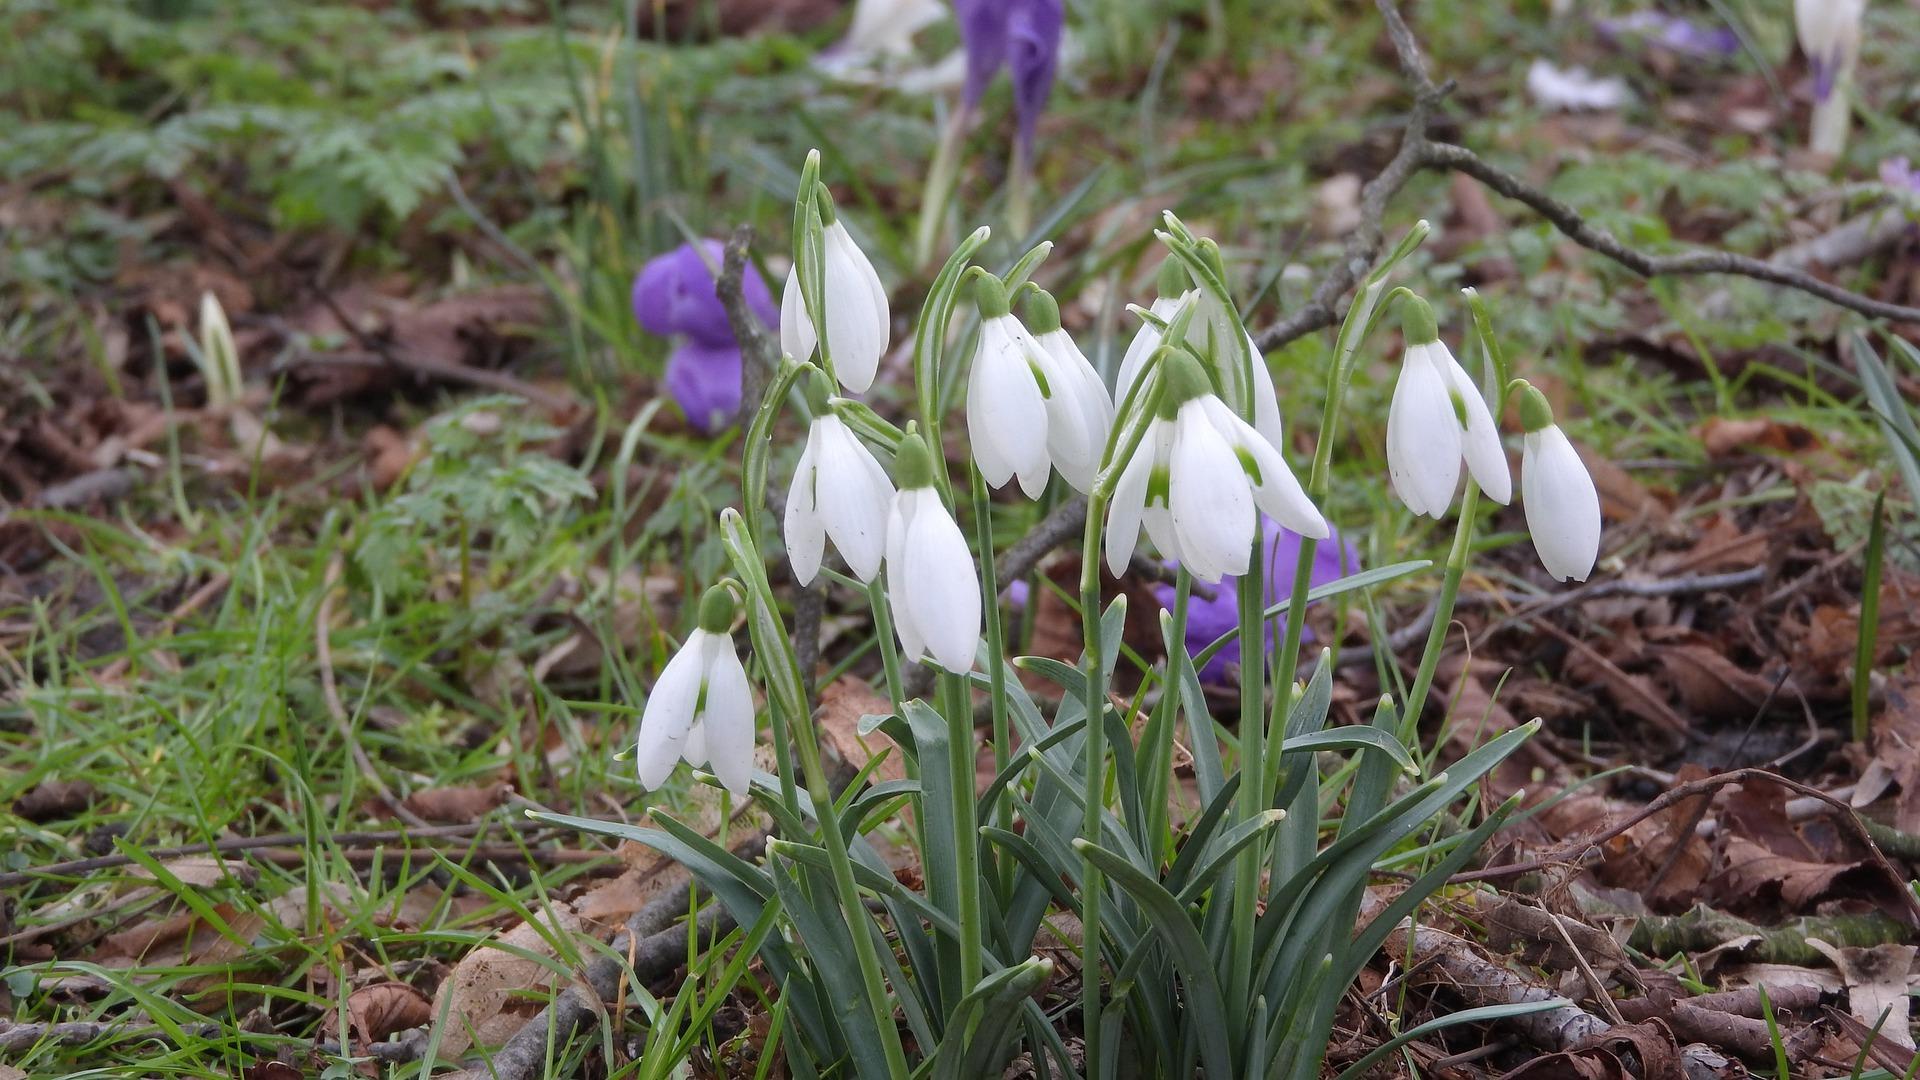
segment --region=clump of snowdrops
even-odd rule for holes
[[[795,201],[794,258],[779,312],[783,358],[746,433],[744,504],[717,522],[733,572],[697,604],[697,622],[646,700],[635,754],[642,784],[657,788],[682,760],[702,779],[758,803],[775,825],[762,858],[744,859],[660,811],[653,828],[554,816],[551,820],[637,841],[679,859],[742,926],[778,991],[785,1057],[794,1076],[994,1076],[1014,1053],[1031,1053],[1040,1075],[1118,1076],[1317,1077],[1342,993],[1392,929],[1467,862],[1518,805],[1477,806],[1477,782],[1534,732],[1537,722],[1494,738],[1436,772],[1415,739],[1483,497],[1507,503],[1514,489],[1497,421],[1510,394],[1520,397],[1523,505],[1543,564],[1556,579],[1585,579],[1597,558],[1600,522],[1594,487],[1539,390],[1511,377],[1482,302],[1468,294],[1485,380],[1476,383],[1443,340],[1427,302],[1387,280],[1427,233],[1419,224],[1359,288],[1335,342],[1316,451],[1302,480],[1287,460],[1276,387],[1231,298],[1219,249],[1167,213],[1157,234],[1168,261],[1112,393],[1060,324],[1057,302],[1031,280],[1050,248],[1042,243],[999,277],[973,262],[989,237],[982,227],[948,257],[919,315],[912,344],[915,416],[901,428],[841,392],[867,391],[891,342],[888,292],[837,214],[811,154]],[[1327,728],[1332,676],[1324,652],[1308,680],[1298,681],[1304,607],[1313,600],[1434,572],[1425,560],[1379,567],[1309,589],[1335,430],[1360,348],[1380,318],[1398,309],[1406,347],[1387,425],[1392,488],[1415,513],[1457,517],[1456,540],[1437,576],[1438,614],[1407,701],[1379,700],[1371,725]],[[795,583],[830,582],[866,600],[880,638],[890,712],[863,721],[900,756],[906,779],[832,788],[813,723],[807,683],[769,578],[777,536]],[[1077,664],[1006,655],[989,507],[993,488],[1038,497],[1054,476],[1087,498],[1079,593],[1085,651]],[[1144,531],[1159,555],[1179,565],[1174,602],[1160,617],[1167,659],[1129,703],[1111,693],[1126,599],[1104,600],[1098,569],[1125,570]],[[805,404],[808,433],[777,522],[753,497],[767,488],[775,420],[792,403]],[[1184,623],[1194,581],[1238,589],[1238,628],[1191,654]],[[1300,534],[1299,565],[1288,599],[1268,606],[1262,552],[1267,518]],[[1213,717],[1195,671],[1230,642],[1243,642],[1237,716]],[[925,888],[902,884],[867,835],[907,813]],[[1388,862],[1412,882],[1363,927],[1358,914],[1370,873]],[[1035,952],[1070,955],[1077,959],[1078,1004],[1049,1012],[1038,991],[1066,973]],[[776,772],[755,771],[755,682],[763,688]],[[995,777],[976,789],[976,703],[985,700]],[[1176,825],[1176,756],[1188,757],[1199,804]],[[907,697],[908,664],[938,672],[929,695]],[[966,364],[964,422],[940,395]],[[965,431],[968,465],[953,477],[944,446]],[[1052,682],[1058,694],[1030,694],[1021,672]],[[743,665],[732,636],[743,623],[752,650]]]

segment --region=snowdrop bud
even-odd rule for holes
[[[930,448],[912,423],[895,456],[895,475],[900,485],[888,517],[886,543],[887,592],[899,641],[908,660],[930,656],[934,663],[950,672],[965,673],[972,667],[981,625],[983,603],[978,573],[964,537],[934,485],[936,464]]]
[[[885,549],[887,512],[895,491],[877,460],[827,404],[832,383],[816,369],[806,390],[815,415],[786,500],[783,531],[795,580],[804,587],[817,575],[829,537],[852,573],[862,581],[870,581],[879,570]]]
[[[237,350],[229,322],[217,297],[209,290],[202,294],[200,309],[200,353],[208,405],[217,408],[230,406],[238,402],[241,390]]]
[[[869,389],[889,343],[891,323],[888,295],[870,261],[835,215],[831,199],[822,184],[817,201],[823,225],[824,295],[821,299],[826,325],[827,350],[835,376],[848,391],[859,394]],[[783,352],[797,360],[808,360],[819,341],[803,296],[796,267],[790,268],[783,292],[780,315],[780,336]]]
[[[1406,352],[1389,411],[1387,449],[1392,487],[1403,502],[1415,513],[1442,517],[1452,504],[1463,457],[1472,477],[1492,500],[1504,504],[1511,500],[1511,482],[1497,427],[1481,393],[1440,338],[1430,305],[1417,296],[1405,293],[1401,307]]]
[[[1156,415],[1117,481],[1107,521],[1106,556],[1109,569],[1117,576],[1125,569],[1142,524],[1163,555],[1178,560],[1199,579],[1210,582],[1245,573],[1256,529],[1256,507],[1302,535],[1321,540],[1330,534],[1327,525],[1279,454],[1260,433],[1231,411],[1217,395],[1199,361],[1185,349],[1161,349],[1163,395]]]
[[[1521,383],[1520,410],[1523,426],[1522,495],[1527,524],[1542,564],[1556,581],[1587,580],[1596,562],[1601,534],[1601,515],[1596,487],[1573,445],[1557,425],[1546,397],[1536,387]]]
[[[732,794],[745,795],[751,779],[755,721],[752,690],[728,632],[735,615],[734,600],[726,584],[709,588],[700,605],[698,625],[662,671],[643,710],[635,754],[640,782],[650,790],[660,787],[680,759],[694,766],[706,765]]]
[[[1814,79],[1814,106],[1809,143],[1814,152],[1837,156],[1844,149],[1851,117],[1846,88],[1858,59],[1866,0],[1795,0],[1795,25],[1801,49],[1806,54]]]

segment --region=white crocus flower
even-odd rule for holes
[[[1493,501],[1504,504],[1511,500],[1511,482],[1497,427],[1480,392],[1440,338],[1429,306],[1418,297],[1408,296],[1405,310],[1407,348],[1388,414],[1387,452],[1393,489],[1414,513],[1442,517],[1451,506],[1463,458],[1472,477]]]
[[[887,592],[896,630],[906,659],[913,661],[927,656],[950,673],[963,674],[972,668],[982,620],[982,592],[977,570],[965,538],[934,485],[933,458],[924,440],[911,426],[896,455],[896,472],[900,485],[888,518],[886,545]]]
[[[1815,104],[1811,122],[1810,145],[1814,152],[1837,156],[1844,150],[1850,119],[1848,87],[1859,55],[1866,0],[1795,0],[1795,24],[1800,45],[1813,71]]]
[[[891,323],[888,297],[870,261],[853,240],[843,223],[833,216],[831,204],[822,191],[820,204],[823,216],[824,294],[822,301],[827,329],[827,346],[834,374],[848,391],[861,394],[871,386],[889,342]],[[790,268],[783,292],[780,317],[781,350],[796,360],[808,360],[819,341],[805,304],[796,268]]]
[[[1161,366],[1165,389],[1157,414],[1117,481],[1107,521],[1106,560],[1116,577],[1125,570],[1143,523],[1157,548],[1205,582],[1245,573],[1257,527],[1256,507],[1303,536],[1319,540],[1329,536],[1329,528],[1277,451],[1216,395],[1198,361],[1184,350],[1165,350]]]
[[[709,589],[701,604],[699,624],[662,671],[643,710],[636,751],[639,780],[648,789],[660,788],[679,760],[709,768],[727,790],[737,796],[747,792],[752,772],[756,714],[747,675],[734,649],[729,631],[735,608],[726,586]]]
[[[795,579],[802,586],[810,584],[820,569],[826,540],[830,538],[855,577],[866,583],[879,571],[886,543],[886,518],[895,492],[883,468],[843,421],[833,414],[827,400],[830,385],[823,374],[816,373],[809,389],[815,415],[787,497],[783,532]]]
[[[1070,485],[1084,492],[1093,482],[1111,422],[1111,403],[1090,364],[1059,327],[1057,307],[1040,291],[1038,307],[1046,332],[1037,339],[1010,311],[1004,289],[997,278],[983,274],[975,284],[982,319],[979,340],[969,373],[967,411],[969,442],[981,474],[991,486],[1000,487],[1016,475],[1026,496],[1036,499],[1043,493],[1050,468],[1057,468]]]
[[[1163,264],[1158,284],[1159,294],[1147,311],[1164,322],[1170,323],[1186,303],[1199,304],[1184,339],[1198,356],[1218,365],[1239,363],[1238,352],[1224,345],[1224,335],[1234,332],[1234,322],[1220,301],[1202,290],[1189,288],[1187,272],[1176,257],[1169,256]],[[1277,452],[1284,450],[1282,425],[1275,388],[1262,351],[1250,334],[1245,335],[1246,347],[1252,360],[1254,426]],[[1141,374],[1146,361],[1162,343],[1163,333],[1157,325],[1145,321],[1121,359],[1114,401],[1122,402]],[[1223,369],[1215,372],[1223,385],[1238,377]]]
[[[1538,389],[1526,384],[1521,391],[1520,411],[1523,423],[1522,498],[1528,527],[1543,566],[1556,581],[1587,580],[1597,560],[1601,531],[1601,511],[1596,487],[1577,451],[1556,423],[1546,398]]]

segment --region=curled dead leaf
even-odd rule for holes
[[[417,988],[405,983],[388,981],[361,987],[351,992],[347,1004],[349,1022],[354,1033],[364,1043],[380,1042],[393,1034],[430,1023],[433,1015],[431,1002]]]

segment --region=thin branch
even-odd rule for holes
[[[406,829],[335,833],[326,838],[333,844],[357,846],[403,844],[412,841],[434,838],[469,838],[499,825],[498,821],[489,820],[473,823]],[[204,854],[227,854],[267,848],[298,847],[314,840],[311,833],[276,833],[257,836],[228,838],[220,841],[146,850],[148,856],[159,861]],[[43,877],[70,877],[129,865],[135,860],[124,854],[111,854],[48,864],[0,874],[0,889],[16,887]]]
[[[1920,308],[1879,301],[1822,280],[1799,268],[1790,257],[1765,260],[1714,249],[1699,249],[1656,255],[1628,246],[1607,230],[1588,221],[1578,210],[1478,156],[1472,149],[1428,138],[1430,116],[1451,86],[1434,84],[1418,45],[1395,0],[1376,0],[1402,73],[1415,94],[1398,151],[1388,164],[1363,187],[1359,208],[1361,222],[1350,235],[1341,258],[1323,277],[1306,305],[1254,336],[1263,352],[1279,348],[1307,334],[1335,324],[1342,316],[1353,288],[1379,255],[1387,206],[1417,170],[1458,171],[1476,179],[1498,193],[1525,204],[1573,241],[1645,277],[1720,275],[1744,277],[1800,291],[1867,316],[1920,324]]]

